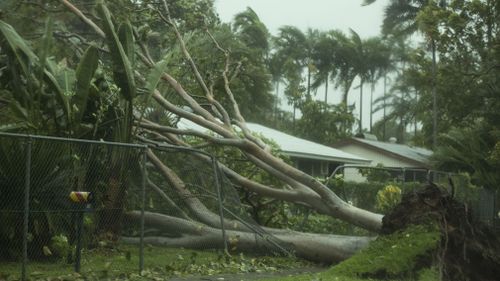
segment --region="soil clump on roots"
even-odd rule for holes
[[[430,184],[420,190],[404,194],[400,203],[388,214],[383,219],[382,234],[390,234],[412,225],[429,224],[436,224],[441,232],[439,245],[437,249],[421,260],[417,266],[421,268],[432,266],[437,267],[443,280],[454,280],[489,281],[500,280],[500,239],[491,229],[473,219],[472,212],[469,206],[454,199],[452,194],[434,184]]]

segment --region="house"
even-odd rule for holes
[[[420,179],[426,176],[427,172],[431,167],[429,161],[432,151],[424,148],[401,144],[397,144],[395,138],[391,138],[389,142],[378,141],[374,136],[368,134],[364,134],[357,137],[351,138],[340,141],[334,144],[333,147],[354,155],[358,155],[370,160],[372,166],[383,165],[381,166],[407,171],[404,176],[405,180]]]
[[[273,140],[281,149],[282,154],[289,157],[293,162],[294,166],[307,174],[318,177],[328,177],[338,166],[346,164],[365,165],[369,165],[370,161],[363,157],[355,155],[327,146],[293,136],[274,129],[269,128],[259,124],[251,123],[246,123],[249,130],[257,134],[261,134],[265,138]],[[190,129],[206,131],[204,128],[186,119],[181,119],[177,126],[182,129]]]
[[[265,137],[274,140],[280,147],[283,154],[291,158],[296,168],[310,175],[318,177],[328,177],[338,166],[346,164],[365,165],[369,165],[371,161],[360,155],[354,155],[347,152],[300,138],[254,123],[247,123],[248,128],[255,133],[261,134]]]

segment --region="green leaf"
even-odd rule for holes
[[[129,59],[116,33],[111,17],[110,13],[106,6],[101,1],[97,6],[97,10],[103,22],[103,27],[111,54],[113,65],[113,69],[115,81],[121,89],[121,93],[127,101],[131,102],[136,94],[135,82],[133,72]]]
[[[13,53],[27,78],[32,77],[30,67],[30,65],[39,65],[39,59],[21,36],[8,24],[0,20],[0,33],[7,43],[12,53]],[[56,93],[56,97],[62,107],[67,118],[69,114],[69,105],[63,90],[60,87],[53,73],[44,68],[43,73],[44,79],[48,84],[48,86]]]
[[[147,78],[146,84],[146,88],[147,90],[150,95],[153,93],[157,86],[160,80],[168,65],[168,60],[162,60],[154,65],[154,66],[150,71]]]
[[[133,68],[135,65],[135,42],[133,32],[133,28],[131,24],[127,21],[126,23],[120,25],[118,29],[118,33],[120,42],[121,43],[131,65]]]
[[[73,120],[77,125],[80,121],[85,111],[87,104],[88,97],[92,79],[98,66],[98,61],[99,57],[98,50],[95,46],[90,46],[85,52],[78,65],[76,71],[76,85],[75,94],[71,100],[72,104],[72,108],[76,109],[73,113]]]
[[[0,35],[4,38],[10,49],[16,58],[19,64],[20,64],[25,75],[28,77],[30,73],[29,64],[34,64],[38,63],[38,58],[32,50],[20,35],[15,31],[13,27],[6,23],[0,20]]]
[[[65,117],[69,120],[69,115],[70,111],[68,98],[67,97],[63,89],[61,88],[59,83],[54,74],[49,71],[45,69],[44,72],[44,79],[50,89],[56,93],[56,99],[60,105],[61,105],[64,112]]]
[[[46,61],[49,54],[52,43],[52,26],[53,24],[52,17],[48,17],[46,24],[44,35],[42,39],[42,43],[40,52],[39,53],[40,63],[39,67],[40,71],[40,75],[37,77],[43,77],[43,71],[45,68]]]

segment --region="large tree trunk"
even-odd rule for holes
[[[375,238],[371,237],[357,237],[307,233],[285,230],[280,233],[273,235],[282,245],[298,256],[309,260],[323,262],[336,262],[344,260],[348,258],[361,249],[367,246],[369,242]],[[145,212],[145,225],[159,230],[169,234],[168,236],[163,236],[145,237],[145,243],[155,245],[159,245],[171,247],[178,247],[194,249],[221,249],[224,243],[220,229],[211,227],[200,223],[155,213]],[[269,253],[278,249],[266,241],[266,237],[262,237],[250,232],[230,230],[226,232],[227,241],[231,248],[242,251]],[[127,213],[127,221],[133,222],[140,220],[140,211],[135,211]],[[129,243],[139,243],[139,238],[126,237],[122,237],[122,242]]]

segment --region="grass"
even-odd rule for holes
[[[137,247],[123,246],[118,249],[107,249],[103,248],[84,252],[82,258],[82,275],[73,274],[73,266],[62,261],[44,262],[30,262],[28,269],[30,280],[167,280],[171,276],[208,275],[234,273],[241,273],[260,272],[264,273],[275,272],[286,269],[310,267],[310,263],[292,258],[276,257],[257,257],[238,254],[228,258],[219,251],[196,251],[184,249],[176,249],[148,246],[145,250],[145,264],[146,270],[140,276],[138,270],[139,259]],[[439,230],[435,226],[418,225],[390,235],[381,236],[367,247],[349,259],[321,273],[268,279],[268,281],[366,281],[370,280],[417,281],[439,281],[437,269],[429,268],[429,264],[421,262],[423,258],[429,258],[429,253],[437,247],[440,237]],[[0,280],[18,280],[20,273],[20,263],[0,263]]]
[[[421,263],[422,259],[428,258],[429,253],[437,247],[440,240],[440,233],[436,226],[430,225],[420,225],[418,226],[411,226],[407,229],[387,236],[381,236],[367,247],[349,259],[334,266],[323,273],[302,275],[283,278],[267,279],[267,281],[356,281],[377,280],[381,279],[398,281],[405,280],[411,281],[415,280],[422,281],[435,281],[439,280],[437,270]]]
[[[82,252],[81,275],[73,273],[73,265],[60,260],[49,262],[29,262],[28,267],[28,275],[31,280],[112,280],[116,279],[125,280],[165,280],[172,276],[205,275],[232,273],[263,272],[277,272],[285,269],[309,267],[310,263],[293,258],[279,257],[259,257],[237,254],[228,259],[219,251],[196,251],[184,249],[176,249],[157,247],[146,247],[144,257],[145,269],[140,277],[138,270],[139,261],[138,248],[129,246],[123,246],[118,249],[99,249]],[[21,269],[21,263],[8,263],[0,262],[0,280],[19,280]]]

